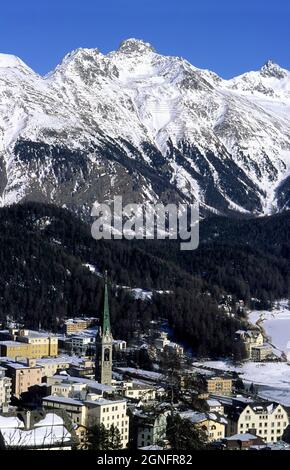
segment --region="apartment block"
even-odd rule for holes
[[[92,317],[85,317],[83,318],[78,318],[68,319],[65,323],[65,334],[70,335],[70,334],[74,334],[82,331],[88,328],[97,322],[97,319]]]
[[[6,370],[6,376],[11,379],[11,392],[15,397],[19,398],[21,394],[28,391],[29,387],[36,385],[40,385],[42,381],[42,371],[40,366],[36,365],[36,361],[31,359],[27,359],[26,363],[13,361],[6,358],[2,363]]]
[[[265,442],[270,443],[276,442],[282,439],[283,434],[286,428],[289,424],[289,420],[287,412],[281,404],[261,402],[263,403],[252,404],[242,407],[235,406],[228,414],[229,425],[227,431],[227,435],[249,433],[261,437]]]
[[[3,331],[0,337],[10,338],[0,342],[0,353],[2,357],[4,356],[9,357],[14,359],[18,357],[33,358],[40,358],[44,357],[57,356],[58,352],[58,338],[54,335],[48,333],[22,329],[18,330],[14,329],[10,329],[4,336]]]
[[[11,378],[5,376],[6,370],[5,368],[1,367],[0,368],[0,408],[4,405],[9,404],[11,399],[11,382],[12,382]]]
[[[79,398],[67,397],[52,395],[48,396],[43,399],[43,406],[47,409],[51,409],[60,411],[63,410],[68,414],[73,422],[82,428],[88,428],[102,424],[108,429],[113,425],[118,428],[121,436],[122,447],[126,449],[129,437],[129,419],[127,415],[127,404],[126,400],[110,400],[101,398],[93,393],[87,393],[84,399]]]
[[[231,378],[218,376],[219,377],[210,377],[210,378],[206,380],[207,388],[207,390],[209,394],[214,393],[212,394],[229,395],[232,393],[232,380]]]

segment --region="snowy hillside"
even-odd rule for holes
[[[205,212],[229,213],[234,212],[264,214],[290,207],[290,72],[269,61],[258,71],[248,73],[230,80],[224,80],[212,72],[198,69],[182,58],[159,55],[150,44],[130,38],[121,44],[118,50],[105,55],[96,49],[78,49],[67,55],[56,69],[44,77],[40,77],[16,57],[0,53],[0,204],[5,205],[26,199],[56,203],[88,216],[95,200],[111,200],[114,194],[123,194],[126,201],[199,201]]]

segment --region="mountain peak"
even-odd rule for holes
[[[122,41],[118,49],[118,52],[127,53],[138,53],[151,52],[155,52],[154,48],[151,44],[139,39],[131,38],[126,40]]]
[[[273,60],[269,59],[263,66],[261,69],[261,74],[266,77],[283,78],[287,75],[287,72],[276,63]]]
[[[23,67],[27,69],[28,67],[20,58],[14,55],[0,53],[0,68],[16,68]]]
[[[69,62],[74,59],[77,58],[81,59],[83,58],[94,57],[101,54],[97,48],[80,48],[82,47],[75,49],[64,56],[63,62]]]

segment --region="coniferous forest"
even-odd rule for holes
[[[241,353],[234,341],[234,333],[244,319],[238,315],[232,318],[218,308],[223,296],[231,295],[234,301],[242,299],[249,307],[263,308],[270,307],[273,300],[289,296],[290,278],[290,212],[258,219],[231,219],[216,216],[202,221],[200,228],[200,244],[197,250],[190,252],[180,252],[178,241],[102,241],[97,241],[92,238],[88,225],[66,210],[43,204],[28,203],[0,209],[0,320],[3,325],[11,318],[33,328],[41,327],[54,331],[59,329],[66,318],[76,316],[98,316],[102,308],[103,272],[107,269],[112,286],[110,300],[113,333],[116,338],[128,339],[138,330],[147,332],[151,320],[167,319],[176,338],[182,338],[197,355],[217,357],[233,355],[239,357]],[[170,291],[165,294],[154,293],[152,301],[136,300],[127,289],[117,288],[116,285]],[[94,266],[97,272],[92,272],[87,264]]]

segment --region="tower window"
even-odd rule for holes
[[[104,352],[104,361],[110,361],[110,349],[108,348],[106,348]]]

